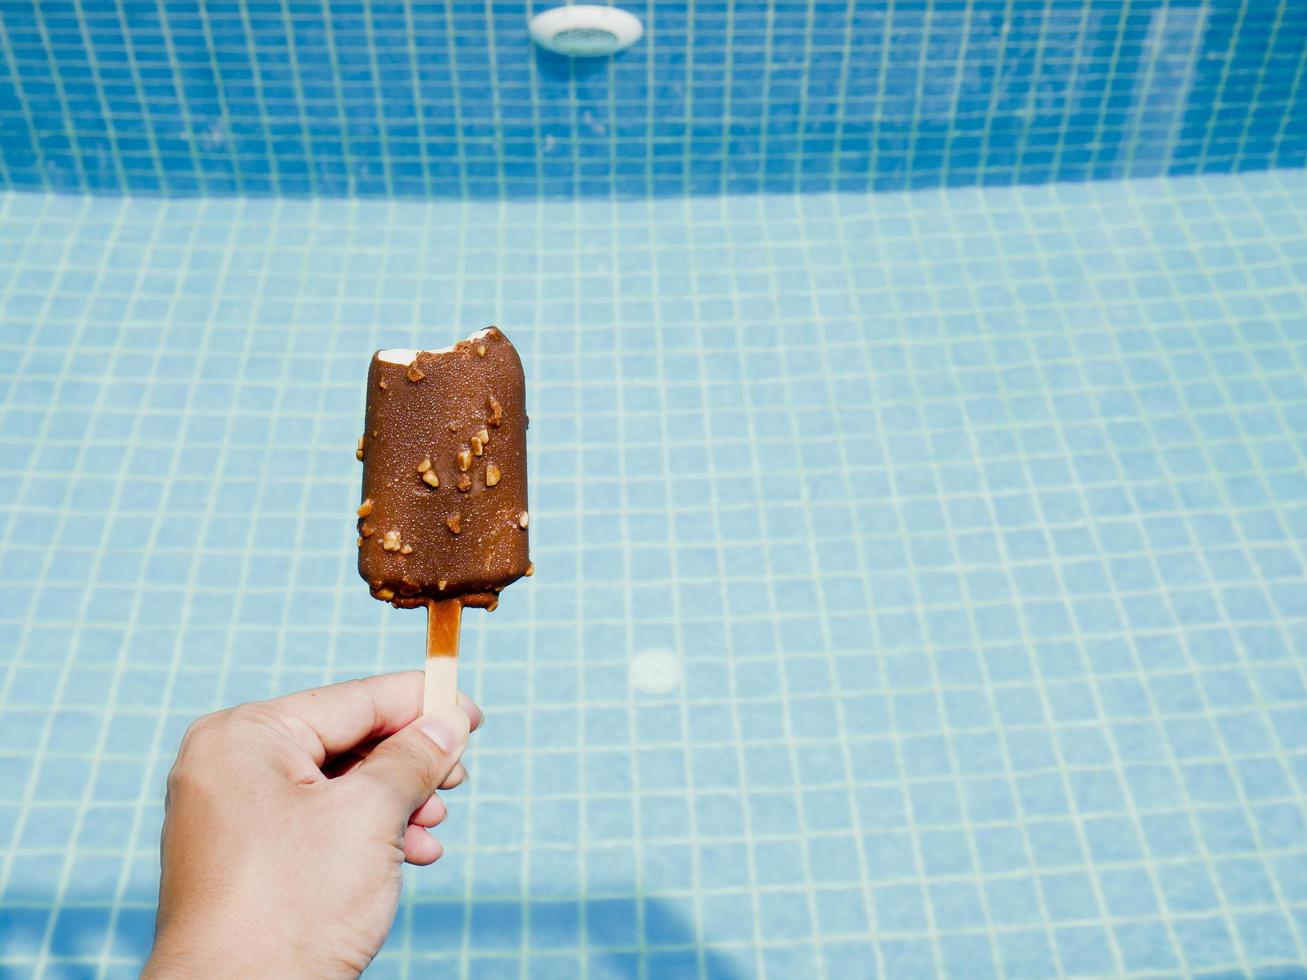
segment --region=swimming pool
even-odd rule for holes
[[[471,782],[452,793],[441,864],[414,872],[376,976],[796,976],[1295,975],[1307,958],[1307,134],[1301,11],[1281,4],[628,4],[646,19],[646,40],[610,64],[578,67],[528,49],[521,4],[4,7],[4,195],[0,199],[0,495],[0,974],[133,976],[150,943],[164,774],[188,720],[221,705],[418,662],[423,623],[371,600],[354,570],[355,448],[368,354],[378,346],[441,343],[497,322],[521,349],[530,381],[534,576],[464,628],[464,681],[490,717],[470,751]],[[661,694],[632,684],[633,657],[673,653],[682,679]]]

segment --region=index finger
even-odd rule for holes
[[[356,679],[296,693],[262,703],[282,720],[300,745],[319,766],[330,756],[347,752],[359,745],[387,737],[409,724],[421,714],[423,691],[423,674],[417,670]],[[480,709],[464,694],[459,691],[459,704],[469,716],[472,729],[476,728],[482,719]]]
[[[423,675],[417,670],[355,679],[319,688],[299,692],[265,702],[262,706],[273,711],[285,722],[298,743],[320,766],[326,757],[348,751],[363,742],[386,737],[407,725],[420,715],[423,691]]]

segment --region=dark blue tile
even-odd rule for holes
[[[1294,4],[1274,16],[1268,8],[1096,0],[1085,7],[1024,3],[878,3],[795,5],[673,3],[637,7],[650,17],[648,36],[634,50],[609,61],[576,62],[533,49],[520,34],[524,11],[511,5],[485,5],[435,2],[415,17],[401,6],[256,5],[245,16],[234,6],[166,4],[166,26],[130,7],[121,19],[104,0],[76,6],[27,3],[6,5],[7,60],[0,67],[0,104],[25,107],[6,121],[0,147],[7,182],[185,194],[215,191],[215,183],[196,179],[196,148],[227,150],[237,186],[267,185],[270,173],[287,193],[309,193],[340,158],[364,165],[360,193],[414,193],[450,177],[441,159],[494,160],[489,172],[474,171],[466,193],[494,196],[537,193],[536,175],[551,159],[679,160],[680,169],[658,177],[652,166],[623,173],[623,193],[717,192],[750,187],[814,188],[813,175],[868,174],[871,188],[1090,179],[1302,165],[1307,153],[1307,102],[1298,70],[1307,9]],[[612,174],[604,170],[570,187],[569,193],[611,193]],[[741,181],[736,161],[762,156],[766,181]],[[902,136],[897,147],[870,139],[875,132]],[[396,159],[426,168],[426,173],[389,166]],[[110,138],[107,147],[83,142],[91,133]],[[418,143],[439,137],[442,145],[423,154]],[[761,145],[733,138],[765,132]]]

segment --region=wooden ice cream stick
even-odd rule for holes
[[[432,600],[427,603],[428,614],[427,627],[425,678],[423,708],[424,713],[440,708],[452,706],[457,703],[457,665],[462,605],[460,599]]]

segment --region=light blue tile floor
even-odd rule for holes
[[[220,705],[420,662],[422,622],[372,601],[354,571],[355,452],[368,356],[377,345],[442,344],[493,321],[521,347],[530,377],[534,578],[511,589],[497,613],[466,617],[464,679],[490,716],[471,753],[472,782],[451,794],[444,861],[411,875],[401,915],[375,975],[428,975],[444,965],[477,977],[1017,976],[1291,972],[1307,949],[1307,172],[889,195],[548,203],[0,198],[0,974],[130,976],[148,947],[164,772],[188,720]],[[663,696],[631,689],[631,655],[661,648],[682,657],[685,682]]]

